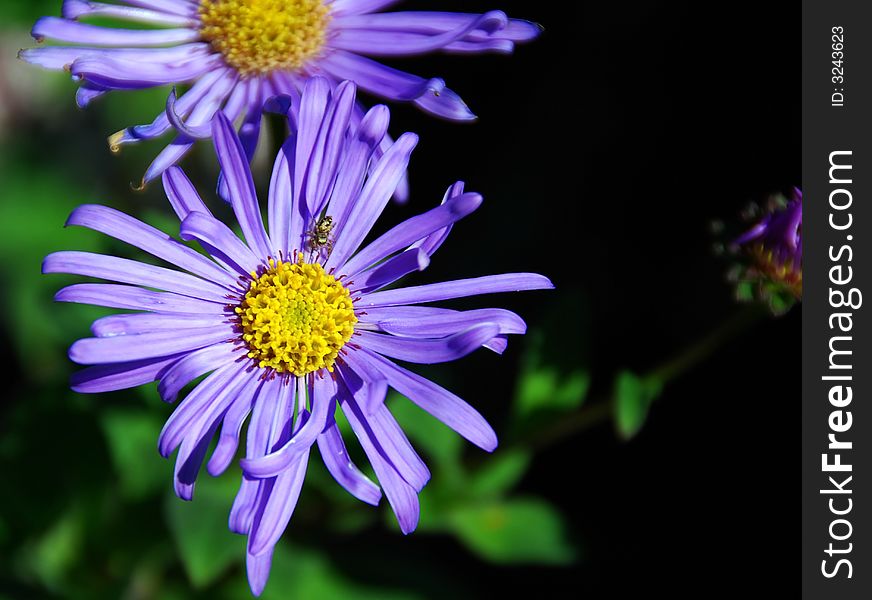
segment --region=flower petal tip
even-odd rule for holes
[[[88,3],[81,0],[64,0],[62,7],[62,17],[71,20],[77,20],[80,15],[88,13]]]
[[[401,519],[398,518],[398,523],[400,527],[401,532],[405,535],[409,535],[415,531],[418,525],[419,517],[419,513],[414,514],[409,516]]]
[[[122,129],[107,138],[107,143],[111,153],[116,154],[121,151],[121,141],[124,137],[126,129]]]
[[[83,347],[85,340],[77,340],[68,349],[68,358],[75,363],[84,365],[89,364],[87,348],[83,349]]]

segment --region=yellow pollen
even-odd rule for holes
[[[351,338],[357,321],[349,292],[338,280],[324,271],[321,265],[304,263],[301,258],[296,264],[270,260],[270,268],[259,276],[253,273],[249,289],[241,303],[235,310],[240,319],[243,339],[249,348],[248,357],[258,361],[260,367],[301,376],[325,368],[331,372],[340,350]]]
[[[266,74],[276,70],[297,70],[310,59],[318,55],[325,43],[329,9],[323,0],[201,0],[199,10],[201,36],[223,55],[225,61],[244,77]]]

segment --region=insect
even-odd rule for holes
[[[333,223],[333,219],[330,215],[320,218],[313,228],[307,232],[307,242],[310,249],[314,251],[317,250],[326,249],[328,255],[332,251],[333,245],[333,238],[332,233]]]

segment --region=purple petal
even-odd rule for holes
[[[250,169],[240,141],[230,122],[223,113],[218,113],[213,121],[213,135],[217,156],[228,187],[232,206],[248,245],[256,255],[265,258],[271,254],[271,245],[266,235]]]
[[[183,221],[180,228],[180,237],[184,240],[195,240],[213,255],[221,258],[222,262],[229,265],[242,275],[247,275],[256,271],[262,263],[236,235],[232,230],[223,223],[212,217],[199,212],[191,212]]]
[[[325,72],[337,80],[349,79],[357,82],[360,88],[387,99],[399,101],[414,101],[427,94],[439,94],[445,87],[445,81],[439,78],[424,79],[386,66],[380,63],[353,53],[335,50],[318,62]]]
[[[71,390],[80,393],[97,393],[127,389],[155,381],[166,368],[174,363],[181,355],[169,356],[109,365],[99,365],[86,368],[76,372],[71,377]]]
[[[105,59],[119,59],[144,62],[155,65],[176,65],[188,63],[194,58],[202,58],[207,57],[212,53],[209,44],[201,42],[197,42],[166,48],[98,48],[78,46],[48,46],[21,50],[18,57],[31,64],[53,70],[70,70],[75,60],[86,59],[100,60]]]
[[[337,16],[362,14],[377,11],[398,3],[401,0],[334,0],[330,5],[331,14]]]
[[[302,454],[296,462],[276,477],[267,499],[262,505],[254,517],[249,535],[248,552],[256,556],[270,550],[280,538],[292,516],[298,500],[305,477],[309,454],[308,448]]]
[[[61,289],[55,296],[55,301],[79,303],[120,309],[191,314],[224,314],[224,306],[210,302],[166,292],[155,292],[132,286],[109,284],[76,284]]]
[[[424,307],[406,307],[414,311],[407,315],[397,315],[394,307],[382,309],[371,309],[362,321],[375,323],[384,331],[398,336],[415,338],[438,337],[451,335],[477,324],[492,323],[498,325],[500,334],[522,334],[526,332],[526,324],[516,313],[502,309],[481,309],[460,312],[447,309]]]
[[[358,363],[369,363],[370,368],[378,369],[389,385],[426,411],[474,444],[489,452],[493,451],[497,445],[496,434],[484,418],[468,404],[455,395],[434,383],[393,363],[389,360],[364,350],[348,351],[345,360],[356,370]]]
[[[296,136],[291,136],[283,144],[277,156],[272,173],[269,191],[268,210],[269,233],[275,250],[287,255],[289,249],[288,245],[290,226],[290,220],[295,217],[293,190],[293,181],[290,169],[290,160],[295,154]]]
[[[492,323],[484,323],[473,326],[462,332],[439,339],[418,339],[397,337],[364,331],[357,331],[357,343],[369,350],[395,359],[422,364],[433,364],[452,361],[463,357],[477,349],[500,333],[499,326]]]
[[[382,377],[375,383],[376,391],[363,374],[344,367],[341,371],[342,378],[354,401],[343,407],[344,414],[350,419],[355,417],[359,422],[359,427],[366,431],[374,447],[405,481],[417,491],[421,490],[430,479],[430,473],[426,465],[418,455],[384,403],[385,389]],[[381,395],[381,400],[375,403],[371,395]]]
[[[300,493],[310,452],[306,450],[293,465],[276,478],[263,480],[260,485],[254,513],[251,521],[247,551],[255,556],[268,550],[274,545],[284,530],[291,517]],[[289,385],[280,391],[279,409],[274,412],[267,448],[274,448],[285,441],[292,433],[296,433],[307,423],[308,413],[302,406],[292,432],[289,424],[293,417],[292,396],[286,393],[293,389]],[[307,392],[314,393],[311,387],[307,385],[305,378],[296,378],[297,400],[301,402]]]
[[[190,432],[183,440],[176,457],[173,482],[175,495],[179,498],[186,501],[192,501],[196,481],[208,448],[220,422],[221,414],[210,414],[209,428],[204,431]]]
[[[485,347],[499,354],[503,354],[506,349],[508,345],[508,341],[507,336],[501,334],[487,342],[484,346]]]
[[[121,212],[110,208],[96,205],[82,205],[73,211],[66,223],[67,226],[74,225],[83,226],[110,236],[139,248],[155,256],[208,280],[214,281],[230,288],[237,288],[235,279],[224,270],[195,251],[180,243],[159,230]]]
[[[200,56],[196,56],[185,62],[173,66],[157,63],[144,63],[140,60],[115,57],[103,57],[85,56],[75,61],[71,66],[70,71],[74,78],[84,79],[93,84],[110,89],[129,90],[191,81],[204,74],[221,63],[219,56],[205,54]]]
[[[417,143],[419,137],[414,134],[404,133],[380,160],[367,180],[357,200],[351,208],[347,221],[339,236],[327,262],[327,267],[339,267],[355,251],[373,226],[393,193],[400,178],[407,168],[411,154]]]
[[[299,206],[297,207],[301,214],[307,215],[311,214],[308,209],[311,204],[304,195],[308,189],[306,183],[315,145],[324,122],[330,100],[330,84],[324,77],[312,77],[306,84],[301,99],[301,103],[298,114],[296,152],[294,167],[294,191],[293,196]]]
[[[255,395],[250,422],[248,427],[246,457],[255,457],[264,455],[270,448],[275,423],[283,422],[285,413],[293,398],[294,385],[285,385],[282,379],[276,378],[270,380],[262,381]],[[231,509],[228,525],[231,531],[241,534],[249,534],[261,487],[269,482],[249,479],[244,477]]]
[[[363,117],[354,135],[350,140],[345,152],[345,159],[340,169],[327,212],[334,217],[334,231],[340,236],[349,212],[362,187],[371,158],[385,136],[390,119],[390,112],[386,106],[378,105],[369,110]]]
[[[332,378],[327,377],[323,379],[315,378],[311,406],[311,415],[307,421],[281,448],[262,457],[241,460],[241,467],[247,476],[261,479],[276,476],[296,463],[304,453],[308,452],[311,447],[325,428],[335,404],[336,385]]]
[[[234,89],[222,110],[231,122],[235,122],[238,117],[244,110],[246,114],[238,133],[246,158],[249,163],[253,160],[260,132],[260,125],[264,104],[261,98],[262,88],[267,87],[268,80],[258,78],[254,79],[242,80]],[[230,192],[223,171],[219,176],[217,191],[218,195],[226,202],[231,203]],[[207,126],[203,126],[203,132],[197,135],[211,136],[211,131],[206,133]]]
[[[463,13],[423,11],[419,12],[403,11],[399,12],[336,17],[332,22],[332,27],[341,28],[371,29],[380,31],[405,32],[433,35],[458,30],[480,19],[480,15]],[[541,35],[542,29],[540,25],[519,19],[505,19],[495,14],[492,19],[485,22],[480,30],[471,32],[469,39],[473,41],[481,41],[493,38],[518,42],[530,41]]]
[[[305,196],[310,215],[318,215],[322,211],[336,180],[339,161],[345,148],[349,124],[355,105],[356,88],[351,81],[343,81],[335,89],[317,138],[312,150],[305,182]]]
[[[225,396],[233,391],[233,382],[244,373],[244,368],[237,364],[231,363],[225,365],[212,373],[201,382],[182,402],[167,420],[160,434],[158,442],[158,448],[161,455],[167,457],[180,445],[190,429],[209,407],[218,402]]]
[[[354,401],[350,397],[342,402],[343,411],[369,460],[396,516],[402,532],[406,534],[411,533],[417,526],[420,509],[416,490],[403,479],[391,463],[384,458],[372,436],[372,431],[364,426],[365,421],[357,416],[360,412],[359,408],[353,409]]]
[[[207,470],[211,476],[217,476],[224,472],[230,465],[237,451],[242,426],[252,408],[255,394],[258,388],[256,380],[252,379],[240,388],[235,399],[225,415],[223,421],[221,434],[211,457],[207,465]],[[254,370],[255,376],[259,376]]]
[[[238,491],[233,501],[228,519],[228,527],[231,532],[246,536],[250,531],[261,488],[268,484],[272,483],[270,479],[265,481],[249,479],[243,477]]]
[[[545,277],[537,274],[519,273],[495,275],[396,289],[368,294],[354,304],[357,309],[365,308],[430,302],[493,293],[543,289],[553,289],[553,284]]]
[[[183,171],[178,167],[171,167],[163,173],[163,183],[166,195],[181,222],[193,211],[198,211],[210,216],[212,214],[203,202],[193,185]]]
[[[197,80],[189,90],[183,94],[175,104],[174,109],[179,116],[187,118],[202,101],[214,93],[217,83],[225,79],[225,72],[219,69],[207,73]],[[113,152],[119,152],[121,145],[138,142],[144,139],[152,139],[162,135],[172,128],[166,111],[162,111],[151,124],[134,126],[121,130],[109,138],[110,148]]]
[[[442,229],[432,233],[426,238],[415,243],[412,247],[420,247],[429,257],[433,255],[447,238],[451,230],[453,225],[448,225]],[[450,199],[458,196],[464,193],[464,182],[458,181],[448,188],[443,198],[442,205]]]
[[[475,116],[457,94],[445,87],[444,81],[437,78],[427,80],[386,66],[370,59],[340,50],[337,50],[319,60],[319,65],[328,73],[337,79],[353,79],[361,89],[383,98],[398,101],[411,101],[429,113],[451,120],[464,121],[475,120]]]
[[[208,124],[196,126],[185,123],[182,116],[177,110],[177,100],[175,86],[168,96],[165,109],[165,113],[171,126],[186,137],[199,140],[211,137],[211,124]]]
[[[408,173],[406,172],[401,177],[393,196],[394,201],[399,204],[405,204],[409,198],[409,184]],[[375,151],[374,155],[377,163],[394,142],[394,141],[389,135],[385,135]]]
[[[195,483],[210,443],[225,414],[238,396],[242,388],[256,384],[256,375],[239,370],[220,392],[198,414],[189,424],[178,452],[174,472],[174,487],[177,495],[184,500],[192,500]]]
[[[377,369],[371,368],[369,364],[359,362],[357,371],[342,364],[337,365],[338,369],[344,380],[349,392],[353,394],[356,404],[364,409],[365,415],[374,415],[384,404],[388,390],[388,386],[384,378]]]
[[[247,577],[251,591],[254,596],[260,596],[265,588],[270,572],[273,553],[273,549],[271,548],[266,551],[258,555],[254,555],[246,551],[246,569]]]
[[[137,46],[159,46],[197,41],[200,33],[195,29],[186,28],[145,30],[119,29],[80,23],[56,17],[43,17],[36,22],[30,34],[39,42],[46,38],[71,43],[126,47]]]
[[[163,331],[175,331],[180,332],[188,329],[210,327],[227,327],[228,316],[210,315],[188,315],[141,313],[111,315],[95,320],[91,326],[92,333],[97,337],[111,337],[125,335],[135,335],[152,332]]]
[[[228,291],[224,288],[208,281],[188,274],[127,259],[93,253],[72,251],[62,251],[48,255],[43,262],[43,273],[62,273],[92,277],[124,283],[151,287],[225,305]]]
[[[455,42],[463,40],[472,31],[479,30],[489,35],[508,26],[508,17],[501,11],[491,11],[482,15],[462,15],[463,19],[446,19],[439,23],[439,16],[451,13],[416,13],[402,12],[386,14],[347,17],[334,24],[337,33],[331,40],[331,46],[342,50],[376,56],[414,55],[437,51]],[[415,29],[416,24],[432,20],[430,31]]]
[[[145,185],[162,175],[164,171],[174,165],[192,149],[193,145],[193,141],[182,135],[180,135],[161,151],[150,164],[144,175],[141,183],[138,189],[143,189]]]
[[[222,104],[236,87],[239,76],[236,72],[230,69],[223,69],[216,83],[210,88],[206,94],[193,108],[187,122],[191,127],[197,127],[212,120]],[[143,186],[160,175],[189,151],[192,146],[192,139],[181,134],[156,157],[147,170],[143,178]],[[231,118],[236,118],[232,115],[227,116]]]
[[[190,17],[195,17],[197,14],[198,3],[193,0],[123,0],[128,4],[143,7],[148,9],[166,13]]]
[[[459,220],[477,209],[483,201],[479,194],[469,193],[452,198],[440,206],[420,215],[408,219],[385,233],[359,252],[342,267],[342,271],[352,277],[367,267],[400,250],[436,231]]]
[[[456,121],[469,121],[477,119],[467,106],[463,101],[460,96],[446,86],[437,93],[423,95],[419,98],[414,100],[414,104],[426,112],[445,119]]]
[[[338,427],[335,423],[323,432],[318,438],[318,446],[325,466],[337,482],[353,496],[362,501],[375,506],[380,502],[381,494],[379,487],[363,474],[351,460]]]
[[[229,328],[206,327],[186,330],[184,336],[180,337],[179,332],[165,331],[135,335],[118,336],[105,338],[87,338],[76,341],[69,349],[69,358],[80,365],[124,362],[170,355],[193,350],[226,341],[233,333]]]
[[[397,468],[397,472],[417,491],[421,491],[430,478],[430,472],[426,465],[414,449],[397,422],[386,406],[382,404],[377,411],[366,417],[368,424],[389,461]]]
[[[108,4],[79,0],[64,0],[62,11],[62,16],[66,19],[74,20],[80,17],[104,17],[124,20],[148,24],[194,28],[198,26],[197,20],[187,16],[176,15],[161,11]]]
[[[224,343],[209,346],[188,353],[165,371],[161,376],[158,390],[161,397],[165,402],[174,402],[182,388],[201,375],[217,369],[231,362],[235,362],[244,357],[245,353],[232,343]]]
[[[84,109],[95,99],[103,95],[109,90],[86,82],[79,86],[76,92],[76,102],[78,107]]]
[[[349,286],[353,284],[354,289],[360,292],[366,292],[380,288],[390,284],[410,273],[416,271],[422,271],[430,265],[430,257],[419,248],[413,248],[399,254],[363,273],[355,276],[354,280],[349,282]]]

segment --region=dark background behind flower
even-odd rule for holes
[[[545,24],[545,36],[510,57],[433,57],[413,61],[421,74],[441,74],[482,119],[472,127],[438,122],[406,106],[392,107],[394,133],[413,129],[423,138],[411,162],[412,202],[389,210],[382,228],[434,205],[454,178],[486,196],[482,210],[460,223],[419,282],[515,270],[539,271],[553,278],[558,290],[490,299],[525,316],[531,334],[513,339],[503,358],[484,351],[428,373],[478,407],[501,435],[501,449],[486,457],[398,399],[390,402],[434,472],[422,499],[421,527],[412,537],[401,537],[383,507],[375,510],[345,497],[313,459],[303,497],[282,544],[264,597],[365,598],[485,597],[499,591],[550,596],[622,597],[641,589],[682,595],[711,587],[738,593],[753,576],[761,594],[783,588],[756,548],[797,547],[794,450],[798,422],[800,307],[777,319],[759,317],[733,301],[725,261],[713,254],[709,223],[732,218],[748,203],[800,182],[799,10],[788,3],[738,2],[715,14],[689,2],[590,3],[432,0],[402,3],[405,9],[482,11],[496,7]],[[146,122],[167,91],[109,95],[84,113],[73,106],[73,86],[65,77],[28,68],[14,59],[37,15],[59,13],[60,1],[0,2],[0,263],[7,398],[0,409],[0,598],[245,598],[248,594],[240,564],[244,539],[226,532],[226,516],[238,472],[201,480],[193,505],[171,497],[171,464],[156,455],[156,436],[169,410],[151,389],[87,397],[68,392],[66,346],[86,333],[95,309],[51,303],[52,293],[74,279],[39,275],[40,258],[54,249],[78,249],[138,255],[91,232],[61,229],[67,214],[80,202],[101,202],[130,212],[169,231],[174,227],[158,185],[139,195],[130,190],[159,144],[109,155],[104,138],[128,122]],[[212,205],[213,158],[205,145],[183,165]],[[263,155],[255,171],[265,187],[271,156]]]

